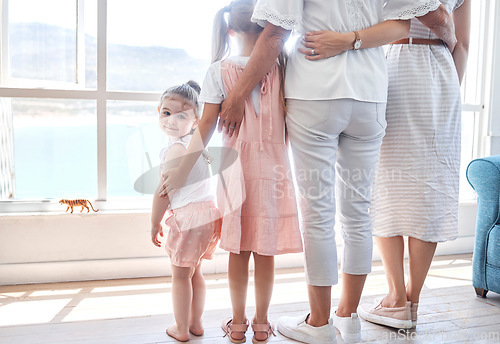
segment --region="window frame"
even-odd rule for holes
[[[97,0],[97,89],[83,89],[81,85],[85,85],[85,79],[79,79],[77,84],[70,84],[68,88],[61,87],[64,83],[41,82],[39,86],[43,86],[47,88],[23,87],[17,86],[22,79],[14,81],[3,76],[8,75],[8,46],[5,39],[8,35],[7,20],[2,20],[0,48],[0,85],[13,81],[9,86],[0,86],[0,97],[15,98],[43,98],[96,100],[97,132],[97,197],[95,201],[100,208],[110,210],[131,209],[147,209],[152,205],[149,197],[141,196],[126,198],[121,201],[109,201],[107,190],[107,154],[106,133],[107,127],[106,120],[107,102],[115,100],[124,101],[152,101],[157,102],[161,93],[151,92],[107,91],[107,0]],[[31,201],[15,200],[0,200],[0,213],[60,211],[59,204],[54,200],[47,200]],[[77,27],[78,37],[84,36],[84,21],[83,10],[84,0],[78,0],[78,18]],[[0,18],[4,19],[8,11],[8,0],[0,0],[1,4]],[[85,43],[83,39],[79,38],[79,49],[77,62],[86,60],[82,47]],[[85,75],[84,63],[77,65],[78,75]]]

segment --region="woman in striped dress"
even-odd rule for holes
[[[469,40],[470,0],[440,0],[454,21],[457,44],[452,51],[427,27],[417,19],[411,19],[410,39],[401,40],[400,44],[391,44],[387,53],[389,84],[386,118],[387,127],[381,150],[379,165],[375,177],[371,213],[376,244],[381,254],[389,288],[388,294],[371,305],[360,305],[359,310],[360,317],[372,322],[399,328],[415,327],[420,293],[436,249],[437,243],[456,239],[458,232],[457,214],[458,210],[460,153],[461,109],[460,83],[464,74]],[[404,236],[408,236],[409,264],[409,278],[406,286],[404,279]]]

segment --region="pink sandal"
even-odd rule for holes
[[[245,334],[247,330],[249,325],[247,319],[245,324],[233,324],[232,322],[232,318],[227,318],[229,319],[224,320],[221,327],[225,333],[223,337],[228,336],[231,342],[234,343],[245,343],[246,339]],[[236,339],[231,335],[234,333],[243,333],[243,336],[244,335],[242,339]]]
[[[258,324],[252,323],[252,327],[254,334],[252,341],[253,344],[262,344],[267,343],[268,340],[271,334],[274,336],[276,336],[273,329],[274,327],[272,323],[268,322],[267,324]],[[257,332],[262,332],[266,334],[266,338],[264,340],[260,340],[256,339],[255,334]]]

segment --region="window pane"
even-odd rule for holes
[[[141,176],[159,165],[159,152],[166,141],[165,137],[158,127],[157,102],[109,101],[107,105],[107,172],[108,194],[110,198],[136,196],[144,194],[151,194],[153,190],[134,190],[134,184]],[[154,178],[160,174],[154,174]]]
[[[167,1],[144,0],[140,1],[128,0],[108,0],[108,88],[114,90],[143,91],[161,92],[169,86],[183,83],[191,79],[201,84],[210,63],[211,37],[213,19],[216,11],[226,5],[229,1],[219,0],[201,0]]]
[[[14,155],[14,176],[15,183],[14,198],[19,199],[36,198],[34,199],[61,198],[97,198],[97,148],[96,105],[95,101],[85,100],[33,99],[13,98],[2,100],[6,104],[10,103],[13,119]],[[9,108],[7,104],[4,108]]]
[[[17,0],[9,2],[8,20],[9,24],[9,52],[10,76],[16,78],[37,79],[50,81],[69,82],[76,83],[76,77],[76,0],[71,1],[65,0]]]
[[[469,184],[466,177],[466,169],[470,161],[472,161],[474,157],[473,155],[474,149],[474,135],[476,131],[475,128],[475,117],[479,113],[471,112],[463,112],[462,117],[461,156],[460,179],[460,200],[462,201],[475,199],[475,193]]]
[[[466,74],[462,84],[463,103],[475,104],[480,103],[481,95],[482,72],[484,67],[483,63],[485,47],[484,46],[484,40],[486,29],[481,23],[485,21],[481,19],[483,4],[477,4],[477,6],[471,6],[471,17],[470,40],[469,52],[468,53]]]
[[[85,87],[95,89],[97,88],[97,0],[84,0],[84,18],[85,48],[84,52],[85,56]],[[79,80],[79,83],[84,83]]]

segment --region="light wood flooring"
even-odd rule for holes
[[[169,277],[135,279],[10,286],[0,287],[0,343],[19,344],[59,343],[78,344],[100,343],[107,344],[122,344],[171,343],[176,341],[165,334],[165,328],[173,322],[171,302],[171,281]],[[490,291],[485,299],[477,298],[471,285],[471,255],[435,257],[424,287],[420,304],[419,321],[417,329],[408,331],[398,331],[362,321],[362,341],[373,343],[409,342],[416,343],[500,343],[500,295]],[[306,288],[303,269],[277,270],[270,315],[271,321],[277,321],[280,316],[306,314],[308,309]],[[206,330],[203,337],[192,337],[191,344],[229,343],[228,338],[222,338],[221,321],[231,314],[226,275],[207,275],[207,300],[203,319]],[[384,295],[386,284],[381,263],[374,263],[373,272],[368,276],[361,303],[371,303],[375,296]],[[254,313],[253,284],[251,280],[248,304],[248,317]],[[269,343],[297,343],[282,336],[276,330],[277,336],[270,339]],[[332,306],[335,310],[340,294],[340,284],[333,288]],[[247,335],[247,343],[251,343],[251,330]],[[343,343],[338,334],[338,343]]]

